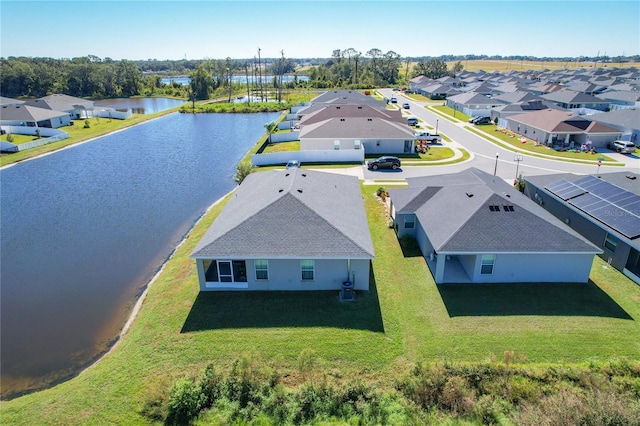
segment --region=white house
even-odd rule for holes
[[[344,282],[351,282],[356,290],[369,290],[370,265],[374,253],[358,179],[354,177],[295,168],[283,171],[277,170],[250,174],[242,183],[191,254],[196,261],[201,291],[230,290],[340,290]]]
[[[410,188],[390,189],[391,213],[398,238],[408,235],[416,239],[437,284],[448,283],[576,282],[587,283],[594,256],[602,251],[503,180],[474,168],[453,174],[407,179]]]
[[[415,136],[413,131],[408,125],[396,122],[373,117],[336,117],[305,126],[301,129],[299,137],[300,141],[300,150],[343,150],[364,149],[367,154],[379,154],[410,153],[414,152],[414,144]]]

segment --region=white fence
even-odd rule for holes
[[[252,162],[254,166],[261,166],[285,164],[290,160],[297,160],[301,163],[330,163],[353,162],[364,162],[364,150],[313,150],[311,151],[300,151],[284,152],[264,154],[256,154],[252,155]]]
[[[299,140],[299,131],[295,131],[297,132],[281,133],[275,133],[271,134],[271,143],[286,142],[294,141]]]
[[[0,126],[0,128],[8,134],[18,134],[36,136],[38,131],[43,138],[21,144],[17,144],[18,151],[22,151],[44,145],[61,140],[67,139],[70,135],[66,132],[61,130],[42,127],[18,126]]]
[[[94,109],[93,114],[94,117],[106,118],[115,119],[120,119],[122,120],[130,118],[132,116],[132,112],[129,108],[125,111],[122,111],[111,108],[103,108],[98,110]]]

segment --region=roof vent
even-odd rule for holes
[[[632,175],[626,175],[625,177],[631,180],[635,180],[636,178],[636,176]]]
[[[341,118],[340,121],[343,122],[346,120],[343,118]]]
[[[279,189],[279,191],[277,192],[281,193],[285,190],[283,189]]]
[[[290,173],[286,173],[285,175],[286,177],[290,176]]]
[[[303,192],[302,188],[298,188],[297,191],[298,193],[302,193]]]
[[[366,120],[371,121],[372,121],[372,118],[369,118]]]
[[[302,177],[306,177],[307,175],[304,173],[301,174]]]
[[[337,106],[336,109],[340,109],[340,106]]]
[[[473,197],[474,194],[469,192],[466,192],[466,196],[470,198]]]

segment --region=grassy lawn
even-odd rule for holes
[[[461,112],[447,106],[443,105],[433,105],[429,107],[440,115],[454,122],[459,121],[467,122],[471,117]]]
[[[30,135],[12,134],[14,140],[10,143],[17,144],[22,144],[28,142],[30,142],[39,139],[35,136]],[[7,141],[8,134],[5,134],[0,136],[0,141]]]
[[[522,143],[520,135],[511,136],[512,133],[508,134],[498,131],[498,127],[492,124],[487,125],[475,126],[471,125],[464,127],[468,130],[486,139],[486,133],[503,141],[502,146],[508,148],[515,148],[536,154],[543,154],[547,156],[576,160],[590,161],[596,163],[600,157],[605,159],[602,161],[610,163],[606,165],[622,165],[622,164],[603,154],[599,153],[594,154],[586,152],[566,152],[556,151],[543,145],[536,145],[534,141],[527,139],[527,143]]]
[[[143,401],[159,389],[166,389],[177,377],[200,372],[208,362],[224,369],[244,354],[252,353],[286,374],[288,384],[294,386],[300,381],[296,359],[303,349],[312,348],[322,360],[322,369],[329,374],[391,384],[397,371],[418,360],[481,361],[512,349],[529,363],[575,363],[621,357],[640,358],[640,288],[598,258],[594,262],[590,283],[586,285],[546,284],[475,286],[436,286],[414,242],[400,245],[392,229],[388,228],[384,206],[374,195],[377,186],[363,186],[363,195],[376,254],[372,266],[371,289],[368,293],[358,292],[356,303],[339,304],[336,292],[264,293],[222,292],[199,294],[196,267],[188,255],[223,206],[219,203],[197,224],[150,289],[141,311],[128,334],[114,351],[94,367],[76,378],[50,389],[1,403],[3,424],[61,424],[143,424],[146,420],[138,414]]]
[[[177,111],[179,107],[152,114],[134,114],[131,118],[124,120],[110,120],[106,118],[89,118],[89,128],[84,128],[85,119],[73,120],[74,125],[62,127],[59,129],[69,133],[69,138],[38,147],[11,154],[2,155],[0,158],[0,166],[17,162],[68,146],[94,138],[122,129]],[[16,138],[21,135],[14,135]]]
[[[291,141],[293,142],[288,142],[272,143],[268,145],[263,152],[264,154],[268,153],[287,152],[296,152],[300,150],[300,141]]]

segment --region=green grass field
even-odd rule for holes
[[[396,372],[417,361],[484,361],[511,349],[528,363],[576,363],[620,357],[640,358],[640,288],[598,258],[594,262],[589,285],[546,284],[458,286],[454,285],[436,286],[415,244],[400,245],[392,229],[388,228],[384,205],[374,195],[377,186],[363,186],[363,195],[376,253],[372,266],[371,288],[368,293],[358,292],[356,303],[339,304],[336,292],[275,293],[238,293],[222,292],[199,294],[195,265],[187,256],[224,205],[218,204],[198,223],[150,288],[140,313],[129,332],[113,352],[92,368],[75,378],[50,389],[1,403],[2,424],[144,424],[147,420],[139,414],[143,401],[155,392],[166,389],[176,378],[189,374],[197,374],[209,363],[224,369],[244,354],[253,353],[286,374],[285,384],[292,386],[300,384],[296,358],[304,349],[312,348],[322,361],[321,369],[337,377],[355,377],[392,386]]]
[[[592,62],[548,61],[529,61],[507,60],[469,60],[467,61],[461,61],[465,71],[475,71],[479,70],[507,72],[512,70],[515,71],[540,70],[547,69],[552,70],[586,68],[614,68],[616,67],[621,68],[636,67],[640,68],[640,63],[596,63]],[[448,67],[450,70],[457,61],[447,62]]]

